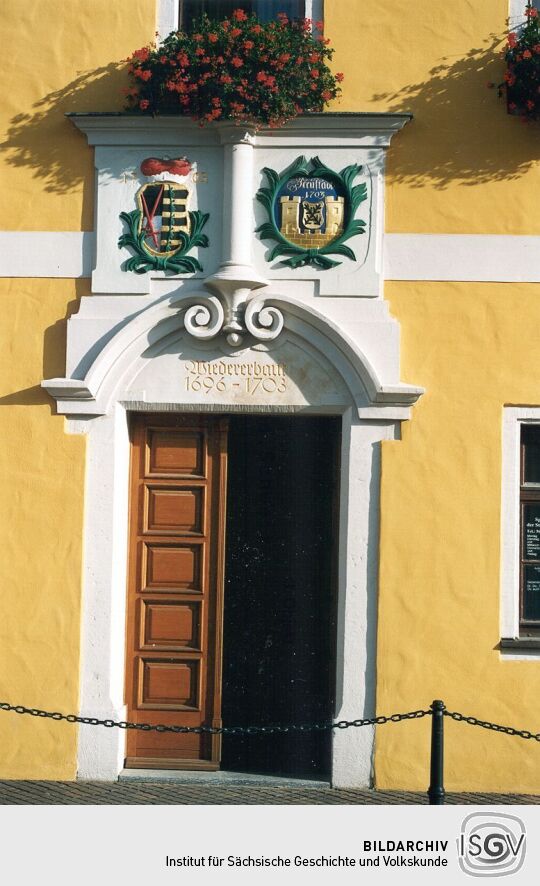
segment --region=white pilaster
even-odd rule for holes
[[[379,515],[380,441],[397,437],[397,424],[392,422],[361,422],[349,411],[343,416],[342,433],[340,509],[336,684],[335,720],[349,720],[375,717],[377,605]],[[368,787],[371,782],[374,727],[366,726],[333,731],[332,784],[336,787]]]
[[[70,432],[88,432],[85,510],[85,553],[83,577],[83,612],[82,617],[80,714],[84,716],[121,720],[125,718],[124,693],[125,624],[129,461],[129,444],[125,410],[118,405],[111,415],[70,423]],[[103,729],[97,741],[96,728],[82,725],[79,731],[78,777],[82,779],[115,780],[123,765],[125,734],[117,729]]]

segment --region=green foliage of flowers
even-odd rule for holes
[[[218,22],[210,20],[206,15],[195,21],[189,34],[181,31],[171,33],[162,44],[136,50],[128,61],[132,86],[127,90],[128,108],[150,114],[163,113],[185,114],[203,123],[218,120],[228,120],[278,126],[304,112],[322,111],[326,104],[341,94],[342,73],[333,74],[327,64],[334,52],[322,34],[322,22],[317,22],[313,34],[310,21],[305,19],[291,20],[281,12],[275,21],[264,23],[238,8],[227,18]]]
[[[507,102],[509,112],[521,115],[525,119],[540,119],[540,23],[538,10],[528,2],[525,12],[526,21],[521,29],[508,35],[505,57],[507,68],[504,77],[504,83],[499,87],[499,91],[506,88]]]

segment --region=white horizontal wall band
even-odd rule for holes
[[[10,232],[0,232],[0,277],[19,277],[70,278],[91,277],[93,264],[95,237],[93,232]]]
[[[384,278],[388,280],[478,282],[540,282],[540,236],[423,234],[384,234]]]
[[[424,234],[384,234],[384,278],[388,280],[478,282],[540,282],[540,236]],[[0,232],[0,277],[18,277],[69,278],[90,277],[93,265],[95,235],[91,232]]]

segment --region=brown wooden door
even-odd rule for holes
[[[203,725],[221,726],[221,679],[225,492],[226,488],[226,420],[210,416],[189,417],[170,415],[135,415],[132,427],[132,462],[130,560],[128,603],[126,689],[129,720],[154,724]],[[131,731],[127,732],[127,767],[214,769],[219,768],[221,741],[215,736]]]

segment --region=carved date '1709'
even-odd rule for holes
[[[186,367],[186,390],[195,393],[209,394],[213,392],[234,394],[239,393],[250,395],[268,395],[285,393],[287,389],[287,381],[285,375],[286,365],[282,364],[241,363],[190,361]]]

